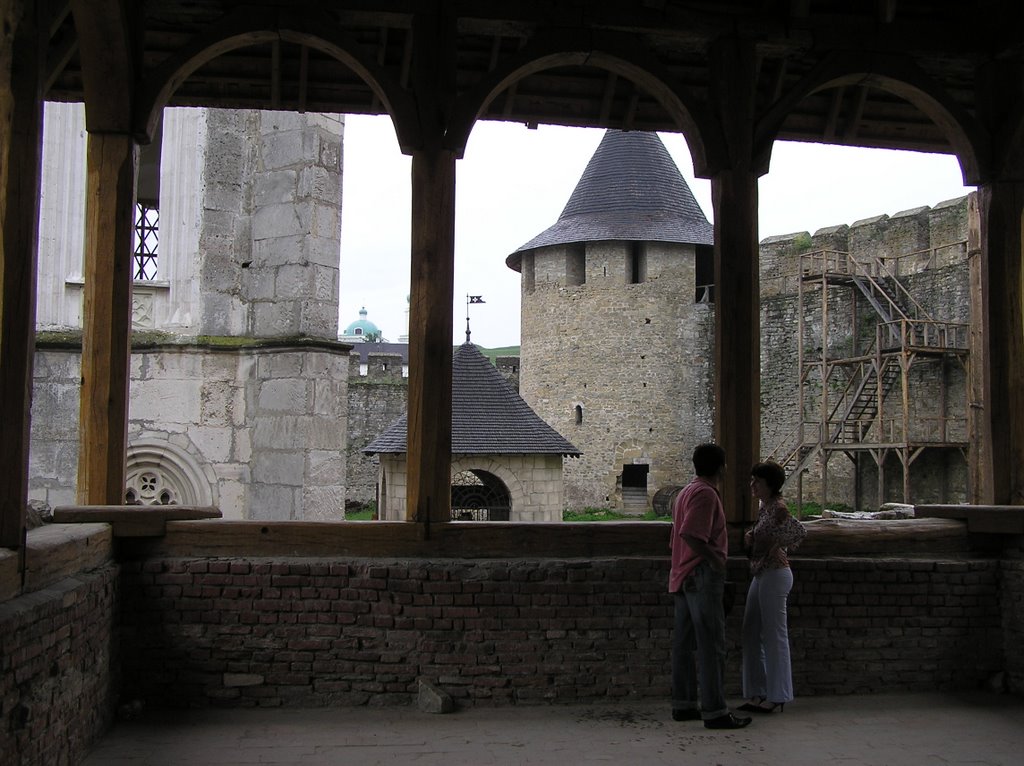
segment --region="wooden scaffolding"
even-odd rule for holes
[[[798,290],[799,423],[791,437],[773,453],[787,471],[790,486],[796,485],[797,502],[803,505],[804,475],[815,469],[820,470],[820,502],[824,508],[829,497],[829,461],[840,452],[853,462],[854,507],[861,509],[864,460],[871,459],[876,471],[878,504],[891,500],[886,478],[886,459],[895,454],[902,468],[902,503],[914,502],[912,465],[924,452],[940,450],[955,451],[967,462],[967,388],[969,357],[969,323],[934,320],[907,288],[907,273],[918,273],[936,263],[939,252],[956,247],[966,256],[966,242],[960,242],[902,256],[865,258],[834,250],[818,250],[800,255]],[[922,364],[934,368],[928,375],[912,374]]]

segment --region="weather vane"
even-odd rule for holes
[[[481,304],[485,303],[482,297],[478,295],[472,296],[467,294],[466,329],[466,344],[470,343],[470,323],[469,308],[470,304]]]

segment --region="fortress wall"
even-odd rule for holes
[[[847,250],[862,261],[882,256],[932,319],[968,323],[971,302],[965,248],[967,225],[966,197],[929,207],[820,230],[808,239],[802,233],[769,238],[762,243],[762,453],[768,455],[797,426],[799,365],[796,332],[798,305],[796,272],[800,251],[824,249]],[[936,440],[967,440],[964,412],[967,379],[959,362],[918,356],[910,370],[911,392],[909,418],[911,438]],[[836,287],[829,288],[827,343],[830,356],[846,356],[868,349],[879,316],[855,287]],[[913,463],[912,495],[916,502],[962,502],[967,484],[966,462],[957,449],[939,453],[925,451]],[[859,471],[861,500],[867,509],[882,502],[903,501],[903,470],[894,454],[885,462],[883,495],[879,498],[877,469],[871,457],[863,456]],[[840,454],[828,461],[828,499],[853,506],[856,499],[855,478],[858,472],[852,461]],[[810,351],[822,344],[820,290],[804,289],[805,344]],[[821,377],[814,371],[806,381],[804,417],[813,422],[820,420]],[[820,461],[803,479],[803,497],[816,497],[821,491]],[[883,411],[884,417],[902,419],[902,398],[897,390],[887,397]],[[936,433],[943,413],[948,419],[945,433]],[[857,318],[857,337],[851,331],[853,316]]]
[[[348,438],[345,452],[347,484],[346,502],[364,504],[377,501],[377,484],[380,460],[378,456],[364,455],[361,450],[405,413],[407,405],[407,382],[402,375],[402,359],[400,354],[368,355],[367,376],[359,375],[358,354],[352,353],[348,386]]]

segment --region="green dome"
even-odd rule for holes
[[[364,306],[359,313],[360,318],[347,326],[344,333],[345,336],[359,336],[363,337],[372,335],[376,336],[380,334],[379,328],[371,321],[367,319],[367,311]]]

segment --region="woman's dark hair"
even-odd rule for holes
[[[759,462],[751,469],[751,477],[760,478],[764,480],[773,494],[778,494],[786,480],[786,475],[784,469],[779,465],[773,461]]]
[[[702,477],[711,477],[716,475],[721,467],[726,464],[726,457],[724,449],[720,446],[712,443],[705,443],[697,446],[694,451],[692,459],[696,474]]]

